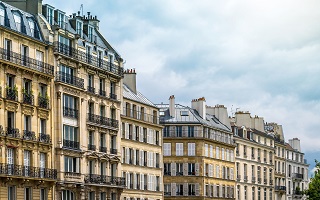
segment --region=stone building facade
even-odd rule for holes
[[[128,70],[124,72],[123,87],[123,99],[122,103],[123,107],[121,118],[122,126],[121,148],[122,152],[122,176],[126,178],[126,187],[122,194],[122,200],[163,200],[162,184],[163,180],[162,167],[162,131],[163,127],[159,123],[159,108],[155,106],[152,102],[137,90],[136,85],[136,75],[135,70]]]
[[[192,107],[183,106],[179,104],[175,104],[175,97],[170,95],[169,104],[160,104],[156,105],[160,108],[160,121],[164,128],[163,132],[164,186],[164,199],[234,199],[234,192],[235,182],[234,178],[235,168],[233,135],[232,135],[230,126],[221,122],[229,120],[222,117],[227,115],[226,110],[223,106],[215,108],[207,107],[204,98],[195,99],[191,103]],[[220,113],[221,121],[214,114],[215,112]]]
[[[36,18],[32,15],[8,4],[0,2],[0,103],[0,199],[7,200],[38,199],[43,200],[52,198],[54,194],[54,187],[57,180],[57,171],[54,165],[55,160],[54,153],[54,147],[55,139],[53,136],[54,130],[52,129],[54,88],[52,88],[54,73],[54,69],[52,56],[52,51],[45,42]]]
[[[267,134],[264,129],[264,125],[263,118],[256,116],[252,118],[249,112],[236,112],[235,115],[231,120],[231,124],[236,144],[236,199],[241,200],[254,200],[265,199],[270,200],[274,199],[274,159],[275,144],[273,135]]]

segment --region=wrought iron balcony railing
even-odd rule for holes
[[[126,186],[126,182],[124,177],[119,177],[103,175],[93,174],[87,174],[84,179],[85,183],[102,184],[110,185],[114,185],[124,187]]]
[[[52,76],[54,72],[54,68],[53,66],[43,62],[29,57],[18,53],[13,52],[3,48],[0,48],[0,59],[6,60],[12,63],[18,64],[25,67],[30,69],[35,70],[42,73],[51,75]]]
[[[117,95],[113,93],[110,93],[109,95],[110,99],[117,100]]]
[[[23,103],[31,105],[34,105],[34,95],[26,93],[24,93],[23,96]]]
[[[292,173],[292,178],[295,179],[303,179],[303,174],[297,173]]]
[[[99,95],[102,96],[106,97],[106,91],[102,90],[99,90]]]
[[[90,144],[88,144],[88,150],[90,150],[95,151],[96,149],[96,145]]]
[[[88,116],[87,121],[90,122],[101,125],[108,126],[115,128],[118,128],[119,124],[118,125],[118,120],[113,119],[105,117],[102,116],[89,113],[88,112]]]
[[[14,128],[8,127],[6,130],[6,136],[14,138],[20,138],[20,130],[16,128]]]
[[[39,133],[39,139],[38,137],[39,142],[46,143],[50,144],[51,143],[51,139],[49,134]]]
[[[38,99],[38,106],[45,109],[49,109],[49,99],[45,97],[39,96]]]
[[[43,168],[26,166],[11,164],[4,163],[0,163],[0,175],[13,176],[17,176],[34,178],[43,179],[53,179],[53,180],[57,179],[57,170],[55,169]]]
[[[103,60],[76,49],[68,45],[58,42],[54,42],[54,52],[57,52],[74,59],[85,63],[98,68],[106,72],[108,72],[116,75],[117,76],[122,77],[123,75],[123,68],[115,65],[115,64]]]
[[[172,176],[171,175],[171,171],[164,171],[164,175]]]
[[[81,89],[84,89],[84,79],[74,76],[73,76],[70,74],[65,73],[61,71],[57,71],[59,72],[56,72],[56,81],[59,82],[67,83],[67,84],[77,87]]]
[[[67,117],[76,118],[78,118],[78,110],[76,109],[65,107],[63,107],[63,115]]]
[[[95,88],[94,87],[88,86],[87,89],[88,92],[95,94]]]
[[[35,132],[27,130],[24,130],[23,133],[23,139],[25,140],[36,141],[36,136]]]
[[[110,154],[117,154],[117,149],[111,148],[110,149]]]
[[[14,101],[18,101],[18,94],[17,90],[13,89],[15,88],[8,87],[7,89],[6,87],[6,99]]]
[[[68,148],[75,149],[79,149],[79,142],[70,140],[65,140],[64,138],[63,143],[63,147]]]
[[[107,147],[102,146],[104,147],[100,146],[99,151],[102,152],[107,153]]]

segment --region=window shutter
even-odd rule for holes
[[[183,183],[183,196],[188,196],[188,183]]]
[[[153,153],[153,167],[156,167],[156,153]]]
[[[219,189],[219,196],[222,197],[222,186],[220,186]]]
[[[132,126],[132,140],[136,140],[136,128],[134,124]]]
[[[211,190],[212,188],[210,184],[208,187],[208,196],[211,197]]]
[[[136,151],[137,150],[133,149],[133,164],[136,165],[136,158],[137,154],[136,156]]]
[[[183,163],[183,174],[184,176],[188,176],[188,163]]]
[[[148,131],[150,131],[148,127],[147,130],[147,143],[150,143],[150,132]]]
[[[129,124],[127,123],[125,123],[125,139],[129,139]]]
[[[133,189],[136,189],[137,188],[137,184],[136,173],[133,173]]]
[[[139,137],[139,141],[142,142],[143,142],[143,127],[140,126],[139,129],[139,135],[140,133]]]
[[[176,127],[174,126],[169,126],[170,137],[176,137]]]
[[[80,171],[80,167],[79,169],[80,165],[80,158],[76,158],[76,163],[73,164],[76,164],[76,172],[79,173]]]
[[[144,190],[144,175],[142,174],[140,174],[140,189],[143,190]]]
[[[126,172],[127,186],[128,190],[130,187],[130,181],[129,174],[130,173]]]
[[[171,176],[176,176],[176,163],[171,163]]]
[[[230,179],[233,180],[234,180],[234,169],[232,168],[230,168]]]
[[[199,163],[195,163],[195,175],[198,176],[199,176]]]
[[[171,196],[176,196],[176,183],[171,183]]]
[[[125,154],[126,158],[126,162],[124,163],[129,164],[129,150],[126,146],[125,151],[127,152]]]
[[[182,136],[184,137],[188,137],[188,126],[182,126]]]
[[[196,183],[195,186],[195,195],[198,196],[200,195],[200,188],[199,183]]]
[[[142,155],[143,151],[141,150],[139,150],[139,165],[142,166],[143,164],[141,163],[143,163],[142,159]]]

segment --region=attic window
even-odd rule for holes
[[[0,8],[0,25],[4,25],[5,19],[5,11],[3,7],[1,5]]]
[[[81,38],[82,36],[83,29],[82,31],[83,27],[83,23],[81,21],[77,20],[76,23],[76,31],[78,35],[80,35]]]
[[[164,116],[165,115],[164,111],[160,111],[159,115],[160,113],[160,116]]]
[[[21,20],[21,16],[18,14],[20,13],[14,12],[13,15],[16,27],[16,30],[20,32],[21,32],[21,25],[22,27]]]
[[[182,116],[189,116],[189,112],[187,111],[181,111],[180,114]]]

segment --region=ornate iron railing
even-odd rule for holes
[[[105,117],[102,116],[89,113],[88,114],[87,121],[90,122],[106,126],[109,126],[114,128],[118,128],[119,125],[118,120],[113,119]]]
[[[104,96],[105,98],[106,95],[106,91],[102,90],[99,90],[99,94],[100,96]]]
[[[38,99],[38,106],[45,109],[49,109],[49,99],[45,97],[39,96]]]
[[[117,100],[117,95],[113,93],[110,93],[109,95],[110,99]]]
[[[107,147],[101,147],[100,145],[99,151],[102,152],[107,153]]]
[[[20,130],[16,128],[12,128],[8,127],[6,131],[6,136],[14,138],[20,138]]]
[[[303,179],[303,174],[297,173],[292,173],[292,178],[297,179]]]
[[[24,130],[23,133],[23,139],[26,140],[36,141],[36,137],[35,132],[27,130]]]
[[[28,93],[24,93],[23,96],[23,103],[31,105],[35,104],[34,103],[34,95]]]
[[[14,89],[9,87],[7,88],[6,89],[6,99],[14,101],[18,101],[18,92]]]
[[[47,179],[53,179],[53,180],[57,179],[57,170],[55,169],[44,168],[25,166],[12,164],[0,163],[0,175],[13,176],[17,176],[34,178]]]
[[[64,107],[63,108],[63,115],[67,117],[78,118],[78,110],[72,108]]]
[[[54,71],[54,67],[53,66],[43,62],[15,52],[2,48],[0,48],[0,59],[6,60],[13,63],[18,64],[25,67],[41,72],[45,74],[48,74],[52,76]]]
[[[88,86],[87,89],[88,92],[95,94],[95,88],[94,87]]]
[[[68,45],[58,42],[54,42],[54,52],[57,52],[69,57],[74,58],[74,59],[85,63],[98,68],[102,70],[116,75],[120,77],[124,76],[123,75],[123,68],[115,65],[115,64],[103,60],[86,53],[78,50]]]
[[[39,139],[38,137],[39,142],[46,143],[50,144],[51,142],[51,138],[49,134],[39,133]]]
[[[110,185],[114,185],[124,187],[126,186],[126,182],[124,177],[119,177],[103,175],[93,174],[87,174],[84,179],[85,183],[102,184]]]
[[[73,86],[77,87],[81,89],[84,89],[84,79],[74,76],[71,75],[63,72],[62,71],[58,71],[57,73],[56,71],[56,81],[59,82],[63,82]]]
[[[79,149],[79,142],[76,141],[66,140],[64,138],[63,143],[63,147],[68,148],[75,149]]]
[[[110,154],[117,154],[117,149],[111,148],[110,149]]]
[[[88,150],[90,150],[95,151],[96,149],[96,145],[90,144],[88,144]]]

